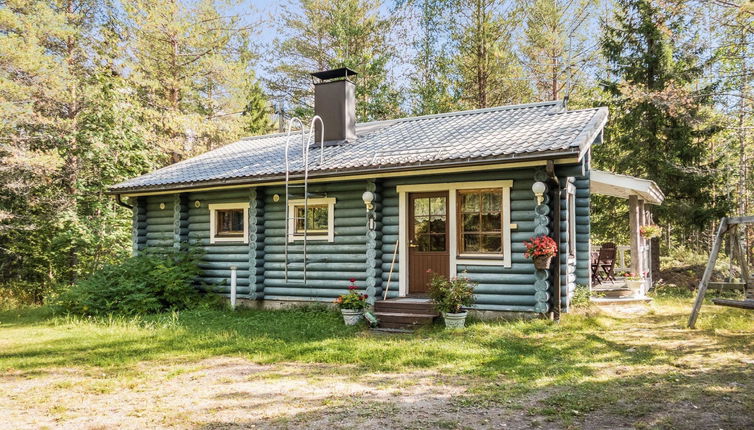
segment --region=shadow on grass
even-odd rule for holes
[[[722,336],[716,333],[714,342],[698,340],[713,333],[683,331],[681,335],[698,339],[696,343],[680,349],[662,342],[680,334],[674,332],[653,333],[650,329],[672,327],[680,315],[646,315],[627,321],[606,316],[568,316],[560,325],[543,320],[484,323],[475,323],[463,331],[447,331],[438,326],[423,329],[412,335],[376,335],[363,328],[343,326],[340,315],[334,312],[302,309],[278,311],[243,310],[235,312],[203,309],[131,319],[90,320],[53,317],[43,309],[0,313],[0,340],[5,346],[0,353],[0,368],[35,371],[50,367],[91,366],[125,369],[140,361],[163,360],[196,360],[219,355],[240,356],[260,363],[299,362],[355,365],[363,371],[401,371],[409,369],[425,369],[526,383],[538,382],[532,386],[581,380],[591,376],[606,366],[665,365],[684,354],[705,354],[721,348],[751,348],[751,336]],[[638,343],[634,339],[612,335],[613,329],[634,330],[639,321],[658,342]]]

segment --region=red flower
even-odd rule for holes
[[[350,285],[352,286],[348,286],[348,290],[356,290],[358,287],[354,285]]]
[[[364,294],[363,297],[365,299],[369,297],[367,294]]]
[[[356,279],[354,278],[352,278],[348,280],[352,283],[355,283],[356,281]]]
[[[551,257],[557,255],[557,245],[553,239],[545,235],[532,238],[528,241],[523,242],[526,248],[524,255],[527,258],[532,258],[542,256]]]

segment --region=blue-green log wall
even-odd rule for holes
[[[310,184],[310,193],[335,198],[335,242],[308,241],[309,261],[306,286],[302,284],[302,264],[289,264],[289,283],[284,278],[284,186],[256,187],[137,198],[134,210],[134,250],[174,246],[177,240],[184,237],[192,244],[204,249],[205,255],[201,264],[202,274],[199,281],[217,293],[229,293],[230,266],[238,267],[238,295],[257,299],[330,301],[345,291],[351,278],[372,297],[381,297],[388,279],[398,234],[398,185],[426,183],[513,180],[510,205],[511,222],[518,227],[511,231],[512,267],[459,264],[456,269],[478,284],[475,290],[477,301],[475,308],[482,310],[517,311],[535,311],[533,263],[523,257],[523,241],[534,235],[534,208],[536,203],[531,187],[534,181],[534,168],[462,174],[428,175],[409,177]],[[250,243],[209,243],[209,203],[250,202]],[[561,274],[566,275],[561,284],[564,303],[575,282],[588,283],[589,225],[589,203],[588,178],[576,177],[577,257],[570,279],[567,261],[561,261]],[[361,196],[368,189],[376,194],[374,211],[375,231],[367,231],[367,214]],[[388,297],[397,297],[399,257],[395,259]],[[558,174],[563,181],[580,174],[580,168],[559,167]],[[301,258],[301,245],[298,241],[289,245],[290,262]],[[567,243],[567,209],[564,201],[561,227],[563,243]]]

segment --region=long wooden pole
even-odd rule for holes
[[[721,218],[720,224],[710,255],[705,271],[698,287],[698,292],[694,306],[688,322],[688,328],[694,328],[698,315],[700,309],[703,302],[706,290],[713,271],[715,266],[716,261],[723,239],[723,237],[728,228],[727,218]]]
[[[396,240],[396,241],[394,253],[393,255],[386,287],[384,292],[383,299],[386,300],[390,284],[394,266],[399,247],[399,243],[400,239]]]

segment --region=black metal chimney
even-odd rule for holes
[[[324,136],[325,144],[337,144],[351,142],[356,140],[355,85],[349,78],[358,74],[354,71],[344,67],[337,69],[313,73],[310,75],[319,80],[315,85],[315,114],[320,116],[324,125]],[[316,132],[315,143],[320,144],[320,125],[318,121],[315,128]]]

